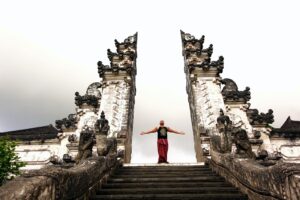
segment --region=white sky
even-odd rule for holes
[[[300,38],[299,22],[300,16],[298,1],[198,1],[68,1],[0,1],[0,8],[0,131],[5,131],[46,125],[75,112],[74,96],[75,90],[83,94],[89,84],[99,80],[96,62],[101,59],[107,65],[106,48],[114,49],[114,39],[122,40],[138,31],[137,90],[135,113],[132,162],[157,162],[156,135],[138,136],[139,131],[151,129],[163,118],[171,128],[185,131],[187,136],[170,135],[169,160],[173,162],[195,162],[189,110],[185,88],[185,80],[181,44],[180,29],[199,37],[204,34],[206,38],[205,45],[214,44],[213,58],[217,59],[222,54],[225,58],[225,67],[222,77],[234,79],[241,90],[250,85],[252,95],[251,106],[265,112],[270,108],[274,109],[275,119],[274,126],[280,126],[289,115],[296,120],[300,120],[300,86],[298,54],[299,54]]]

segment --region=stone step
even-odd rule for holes
[[[203,168],[186,168],[188,169],[182,168],[156,168],[158,169],[152,168],[148,168],[150,169],[144,168],[146,169],[119,169],[118,172],[149,172],[149,173],[152,172],[197,172],[195,171],[200,172],[200,171],[202,172],[211,171],[211,169]]]
[[[120,169],[118,170],[123,171],[161,171],[167,171],[171,170],[178,171],[192,171],[197,170],[195,171],[207,170],[211,170],[211,169],[207,167],[197,166],[187,166],[181,167],[173,166],[155,167],[149,166],[151,167],[123,167]]]
[[[168,177],[150,178],[112,178],[108,180],[108,183],[115,183],[138,182],[200,182],[205,181],[209,182],[224,181],[224,178],[217,176],[209,176],[205,177]]]
[[[97,195],[93,198],[91,199],[96,200],[130,200],[143,199],[154,200],[152,199],[159,200],[157,199],[164,200],[200,200],[198,199],[205,200],[248,200],[247,196],[239,193],[229,194],[219,193],[221,194],[183,194],[177,193],[179,194],[139,194],[119,195]]]
[[[120,168],[113,174],[92,199],[105,200],[105,199],[118,200],[142,199],[155,200],[187,200],[191,199],[218,200],[246,200],[247,196],[239,192],[240,191],[225,181],[225,179],[215,173],[207,166],[195,165],[181,166],[175,165],[171,166],[167,165],[158,166],[128,166]]]
[[[229,186],[231,187],[200,187],[202,188],[195,187],[191,187],[187,188],[185,187],[177,188],[175,189],[171,187],[161,188],[125,188],[119,189],[121,188],[115,189],[102,189],[101,191],[97,192],[97,195],[111,195],[132,194],[181,194],[217,194],[221,193],[226,194],[237,193],[239,192],[236,188]]]
[[[212,172],[212,170],[207,169],[203,170],[205,169],[197,170],[176,170],[168,169],[162,170],[163,169],[159,170],[118,170],[116,173],[120,174],[125,173],[129,173],[127,174],[134,173],[189,173],[200,172],[198,173]]]
[[[188,173],[184,172],[182,173],[129,173],[131,174],[125,173],[121,173],[115,174],[110,177],[115,178],[145,178],[150,177],[148,178],[165,177],[196,177],[203,176],[201,177],[213,176],[217,176],[217,174],[213,172],[207,172],[203,173],[199,172]]]
[[[221,187],[232,186],[228,183],[223,181],[217,181],[215,182],[153,182],[133,183],[108,183],[103,185],[102,187],[103,189],[114,188],[157,188],[170,187],[174,188],[183,187],[183,186],[188,188],[189,187]]]

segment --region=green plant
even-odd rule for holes
[[[0,185],[4,184],[7,179],[8,181],[9,176],[13,175],[17,175],[20,174],[20,168],[26,165],[26,163],[19,161],[19,157],[18,156],[15,152],[16,143],[15,141],[11,141],[8,137],[0,137]]]

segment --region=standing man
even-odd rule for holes
[[[185,135],[185,133],[174,130],[169,127],[165,127],[164,124],[164,120],[161,120],[159,124],[159,127],[155,127],[155,128],[146,132],[139,133],[141,134],[139,135],[144,135],[146,134],[153,133],[157,132],[158,136],[157,144],[158,152],[159,156],[158,163],[168,163],[167,158],[168,146],[167,133],[170,132],[177,134]]]

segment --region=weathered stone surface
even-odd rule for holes
[[[183,51],[183,55],[185,58],[186,69],[191,73],[197,68],[198,68],[204,71],[208,71],[212,69],[216,70],[218,75],[223,72],[224,64],[224,57],[221,55],[217,61],[211,61],[211,56],[213,52],[213,46],[211,43],[207,49],[203,49],[204,37],[203,35],[200,39],[196,39],[195,37],[188,33],[181,31],[181,35]]]
[[[211,56],[213,52],[213,47],[211,44],[207,49],[203,49],[204,37],[203,35],[199,40],[190,34],[181,31],[182,49],[184,59],[187,84],[188,101],[189,101],[194,137],[196,156],[198,162],[204,161],[203,151],[205,151],[205,156],[209,155],[208,150],[209,152],[210,145],[205,138],[211,136],[215,132],[217,132],[216,124],[220,109],[225,110],[225,106],[221,92],[220,83],[220,73],[222,73],[224,65],[224,59],[221,55],[218,61],[211,61]]]
[[[108,49],[108,56],[111,62],[110,65],[104,65],[100,60],[98,63],[98,69],[99,75],[102,79],[102,98],[100,108],[100,110],[105,112],[106,118],[109,122],[110,128],[107,134],[110,137],[116,137],[118,140],[118,151],[124,151],[124,162],[129,163],[131,159],[131,149],[133,125],[134,106],[135,102],[136,88],[135,82],[136,70],[137,46],[137,34],[136,34],[127,38],[121,43],[115,40],[115,44],[117,49],[117,54]],[[98,114],[98,118],[100,118],[100,114]]]
[[[110,61],[110,65],[105,65],[100,61],[97,63],[98,67],[98,71],[100,78],[104,77],[106,73],[109,73],[118,74],[121,72],[125,72],[131,76],[135,76],[136,72],[135,62],[137,55],[137,33],[132,36],[130,36],[123,41],[125,42],[120,43],[116,40],[115,39],[115,44],[117,49],[117,53],[113,52],[109,49],[107,51],[107,55]]]
[[[78,153],[76,159],[77,164],[79,162],[83,159],[85,159],[92,156],[92,150],[94,143],[94,134],[93,130],[86,126],[82,131],[80,134],[79,144],[78,149]]]
[[[32,171],[17,178],[0,187],[0,199],[29,200],[36,199],[45,200],[43,199],[52,200],[61,200],[66,199],[87,198],[91,194],[92,190],[97,190],[100,185],[102,179],[106,177],[113,169],[119,166],[116,155],[111,155],[108,157],[92,157],[79,163],[78,165],[68,169],[54,166],[46,167],[40,170]]]
[[[57,125],[55,125],[58,130],[62,131],[66,131],[68,130],[73,131],[77,128],[76,125],[76,124],[78,121],[76,114],[71,114],[67,116],[69,117],[68,118],[64,118],[61,120],[56,120],[55,123]]]
[[[251,144],[246,131],[244,129],[238,128],[236,128],[232,130],[233,140],[234,143],[236,148],[236,152],[235,152],[238,157],[243,158],[254,158],[255,156],[252,150]]]
[[[249,120],[252,126],[253,125],[263,125],[270,124],[274,122],[274,118],[273,111],[272,109],[269,109],[267,113],[259,113],[257,109],[249,109],[247,112],[248,118],[249,116]]]
[[[76,91],[75,96],[75,104],[80,107],[85,104],[91,106],[96,107],[94,108],[98,107],[99,101],[98,103],[99,99],[99,98],[93,95],[87,95],[81,96],[78,91],[77,93]]]
[[[251,96],[250,89],[249,87],[246,87],[244,91],[239,91],[238,88],[237,84],[231,79],[226,78],[221,80],[221,83],[226,85],[222,88],[222,93],[225,103],[231,101],[241,102],[245,103],[250,100]]]
[[[300,169],[300,164],[292,163],[294,164],[277,161],[275,165],[267,167],[261,165],[256,161],[252,159],[241,159],[235,158],[230,154],[222,154],[215,151],[211,151],[211,160],[207,160],[213,169],[215,171],[225,178],[228,181],[238,187],[244,192],[248,194],[249,199],[256,200],[261,200],[288,199],[295,200],[300,198],[300,189],[299,185]]]
[[[228,116],[223,114],[225,113],[223,111],[221,108],[220,112],[220,116],[217,119],[217,125],[218,133],[220,134],[213,135],[211,136],[212,148],[216,151],[223,153],[230,153],[232,149],[232,135],[231,137],[232,129],[232,122]]]

